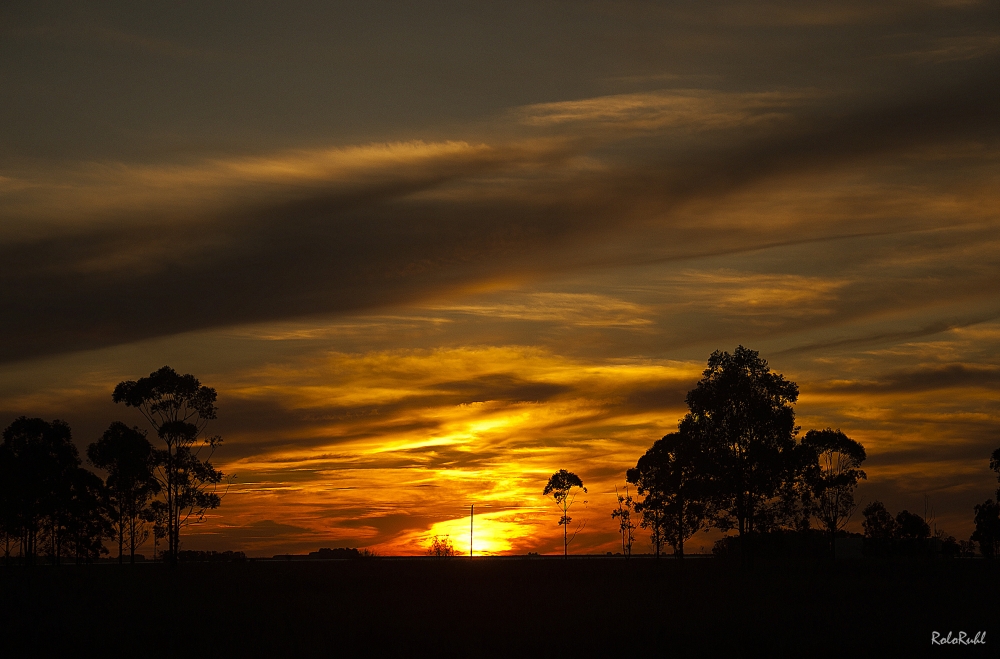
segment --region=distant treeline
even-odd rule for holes
[[[674,432],[657,441],[626,474],[627,483],[611,516],[619,521],[623,555],[630,555],[636,528],[646,529],[657,556],[663,546],[670,546],[677,557],[683,557],[685,542],[698,532],[712,528],[737,534],[716,542],[715,554],[737,554],[747,561],[755,552],[813,555],[832,554],[836,538],[850,535],[843,529],[858,508],[854,493],[859,481],[867,477],[861,466],[867,456],[863,446],[837,429],[809,430],[799,441],[793,406],[798,397],[798,385],[773,372],[757,352],[740,346],[732,353],[717,351],[711,355],[701,380],[685,397],[689,410]],[[975,507],[976,531],[968,541],[959,541],[939,530],[933,534],[923,517],[905,510],[893,517],[878,500],[863,509],[864,549],[869,555],[907,555],[935,553],[947,556],[968,556],[976,542],[983,556],[994,557],[1000,549],[1000,504],[989,500]],[[989,466],[1000,474],[1000,448],[994,454]],[[635,498],[627,487],[635,487]]]
[[[701,530],[736,531],[715,544],[715,553],[748,559],[757,551],[806,554],[831,553],[858,507],[853,493],[866,474],[860,467],[867,457],[863,446],[837,429],[809,430],[799,441],[793,406],[798,397],[798,385],[773,372],[757,352],[740,346],[732,353],[715,351],[702,378],[685,398],[689,409],[675,431],[656,441],[626,474],[626,485],[611,516],[618,521],[623,554],[630,557],[637,528],[647,530],[657,557],[667,545],[682,559],[685,542]],[[119,563],[153,537],[155,557],[160,540],[166,545],[158,554],[173,565],[179,560],[228,561],[245,559],[241,552],[181,552],[180,530],[220,505],[224,475],[209,462],[221,438],[203,436],[208,422],[216,418],[216,392],[190,375],[180,375],[166,365],[146,378],[118,383],[111,399],[138,410],[155,434],[156,446],[147,439],[147,431],[116,420],[86,451],[89,464],[107,473],[104,479],[84,467],[65,421],[18,417],[4,430],[0,451],[0,545],[5,563],[92,561],[108,553],[105,540],[116,542]],[[959,541],[939,530],[932,534],[925,518],[905,510],[893,517],[878,500],[863,509],[864,547],[868,555],[972,555],[974,543],[985,558],[1000,554],[1000,489],[996,501],[990,499],[974,507],[976,529],[968,541]],[[572,539],[568,533],[573,488],[587,491],[578,475],[561,469],[551,476],[544,491],[561,507],[565,554]],[[374,556],[369,550],[323,548],[308,558],[353,559]],[[449,539],[435,538],[428,553],[437,556],[455,555]],[[991,456],[990,467],[1000,475],[999,448]]]
[[[317,551],[310,552],[306,555],[286,554],[273,556],[273,560],[352,560],[365,559],[377,557],[377,553],[369,549],[345,548],[322,548]]]
[[[178,561],[183,563],[192,562],[246,562],[248,559],[244,552],[240,551],[211,551],[189,550],[182,550],[178,552]]]
[[[216,390],[201,385],[193,375],[181,375],[165,366],[148,377],[119,383],[111,394],[114,401],[137,409],[155,433],[157,445],[151,444],[144,429],[116,421],[86,451],[89,464],[107,473],[104,479],[84,467],[67,423],[20,416],[4,430],[0,451],[0,545],[5,563],[31,564],[42,558],[57,564],[65,560],[92,561],[108,553],[104,540],[116,542],[119,562],[127,555],[133,563],[137,549],[153,536],[155,550],[161,539],[166,545],[160,555],[173,564],[180,558],[180,529],[202,519],[208,509],[217,508],[222,501],[217,490],[224,477],[209,461],[221,438],[202,436],[207,423],[216,417]],[[193,559],[205,553],[183,552]]]

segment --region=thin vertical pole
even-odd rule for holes
[[[474,512],[474,504],[470,504],[470,559],[473,555],[473,534]]]

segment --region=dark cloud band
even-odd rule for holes
[[[62,352],[96,348],[199,329],[416,302],[495,277],[553,272],[602,259],[614,244],[649,243],[650,232],[669,230],[675,239],[663,248],[673,256],[747,248],[796,238],[760,227],[695,230],[674,212],[687,202],[716,200],[732,192],[792,173],[820,169],[953,139],[996,140],[1000,108],[1000,64],[980,58],[955,85],[853,110],[837,109],[784,122],[763,136],[740,140],[739,131],[717,135],[701,149],[665,158],[640,149],[641,155],[615,159],[598,174],[570,169],[564,153],[554,160],[551,152],[538,162],[546,176],[511,187],[506,195],[462,195],[462,185],[482,185],[489,177],[511,175],[524,165],[524,156],[456,166],[446,162],[418,177],[392,178],[348,192],[323,193],[315,186],[292,202],[285,188],[272,203],[265,199],[196,223],[177,221],[99,229],[0,246],[0,360],[8,362]],[[846,227],[797,227],[802,239],[842,230]],[[626,247],[610,259],[632,259]]]

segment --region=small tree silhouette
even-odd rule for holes
[[[998,482],[1000,482],[1000,448],[997,448],[992,452],[989,464],[990,469],[997,473],[998,477]],[[1000,502],[1000,488],[998,488],[997,493],[997,498]]]
[[[994,558],[1000,554],[1000,489],[998,489],[996,503],[991,499],[974,506],[975,516],[974,520],[976,528],[969,540],[979,543],[980,553],[987,558]],[[989,468],[998,473],[998,480],[1000,480],[1000,447],[991,454]]]
[[[98,441],[89,445],[87,451],[88,458],[93,465],[108,472],[106,487],[113,537],[118,543],[118,561],[122,564],[124,551],[128,549],[131,564],[135,562],[135,551],[149,538],[150,499],[161,489],[154,475],[155,463],[155,450],[146,437],[146,433],[136,427],[131,428],[120,422],[114,422]]]
[[[982,503],[974,506],[975,518],[975,530],[972,534],[970,539],[978,543],[983,557],[991,559],[996,557],[1000,551],[1000,503],[995,503],[991,498]]]
[[[897,536],[898,525],[894,517],[887,510],[882,502],[876,500],[868,504],[862,512],[864,519],[862,523],[865,537],[873,541],[887,543]]]
[[[701,435],[691,430],[690,425],[682,422],[679,432],[671,433],[656,441],[638,461],[636,467],[627,470],[625,479],[636,487],[643,500],[636,503],[635,508],[642,516],[641,527],[650,529],[656,557],[659,557],[661,544],[666,541],[674,548],[675,556],[683,558],[684,542],[704,526],[708,511],[710,494],[704,475],[709,466],[705,461]]]
[[[427,552],[429,556],[440,557],[451,557],[455,555],[455,550],[452,542],[449,536],[445,535],[443,538],[439,536],[434,536],[433,540]]]
[[[106,552],[101,541],[108,531],[103,502],[103,484],[98,477],[82,467],[77,448],[72,441],[70,427],[64,421],[56,420],[50,423],[38,418],[29,418],[21,416],[3,431],[3,440],[0,444],[0,474],[5,479],[0,493],[5,511],[0,517],[6,526],[5,536],[17,535],[21,563],[33,564],[44,549],[53,563],[59,563],[64,555],[90,560]],[[9,540],[4,543],[4,550],[8,553],[13,542]]]
[[[814,513],[829,533],[832,553],[836,533],[844,527],[858,508],[854,498],[854,492],[860,479],[866,479],[866,473],[859,467],[867,457],[863,446],[840,431],[828,428],[824,430],[811,430],[806,433],[802,443],[814,451],[818,459],[818,468],[812,471],[810,476],[816,497]]]
[[[895,520],[897,524],[897,533],[898,537],[904,540],[924,540],[930,537],[931,533],[929,525],[920,515],[903,510],[896,516]]]
[[[631,554],[631,550],[634,539],[634,531],[636,526],[632,519],[632,514],[635,508],[635,503],[629,493],[628,486],[625,485],[625,495],[619,494],[616,486],[616,494],[619,507],[611,512],[611,517],[619,519],[619,529],[622,539],[623,555],[628,559]]]
[[[587,490],[579,476],[562,468],[551,476],[543,491],[544,496],[552,495],[557,505],[561,507],[563,513],[559,523],[564,529],[564,558],[568,557],[568,545],[576,536],[582,526],[577,528],[572,539],[568,537],[567,528],[572,519],[568,516],[568,510],[575,501],[575,494],[571,496],[572,488],[577,487],[587,494]]]

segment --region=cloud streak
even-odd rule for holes
[[[220,466],[239,477],[217,516],[191,530],[190,546],[272,553],[375,544],[385,552],[421,553],[433,534],[465,535],[469,502],[477,502],[484,551],[549,551],[559,548],[558,512],[539,492],[554,469],[574,469],[591,488],[577,550],[604,551],[616,545],[610,510],[626,469],[685,412],[683,401],[712,351],[750,345],[802,388],[797,417],[803,428],[839,427],[869,448],[868,478],[858,496],[914,511],[929,494],[948,532],[967,533],[972,502],[996,487],[985,461],[1000,430],[997,400],[1000,220],[1000,72],[993,10],[987,2],[747,2],[588,4],[429,5],[383,13],[327,6],[289,16],[282,8],[204,9],[194,31],[183,8],[107,14],[3,6],[5,35],[11,37],[0,72],[8,97],[0,118],[0,413],[67,419],[82,448],[115,419],[140,423],[108,398],[114,384],[168,364],[219,389]]]
[[[575,267],[608,256],[608,244],[627,242],[658,226],[684,239],[669,250],[677,256],[699,253],[710,243],[713,250],[750,249],[777,236],[766,227],[723,226],[710,230],[687,225],[679,210],[695,200],[714,203],[737,191],[790,175],[954,139],[985,138],[994,134],[1000,101],[997,67],[956,85],[884,105],[791,120],[762,136],[731,145],[731,134],[699,151],[637,161],[606,159],[593,171],[572,164],[588,150],[567,153],[564,142],[531,149],[473,147],[458,143],[333,151],[288,158],[259,158],[167,172],[138,172],[132,178],[167,181],[148,190],[157,197],[193,186],[195,199],[229,181],[239,190],[265,181],[275,192],[254,192],[246,203],[227,202],[210,217],[191,222],[180,217],[67,231],[32,240],[9,241],[0,247],[0,304],[7,312],[0,327],[0,359],[8,361],[206,328],[422,301],[499,277],[528,277]],[[488,193],[492,178],[504,176],[506,193],[498,199]],[[846,227],[802,227],[806,233],[834,233]],[[329,183],[353,178],[346,189],[329,188]]]

